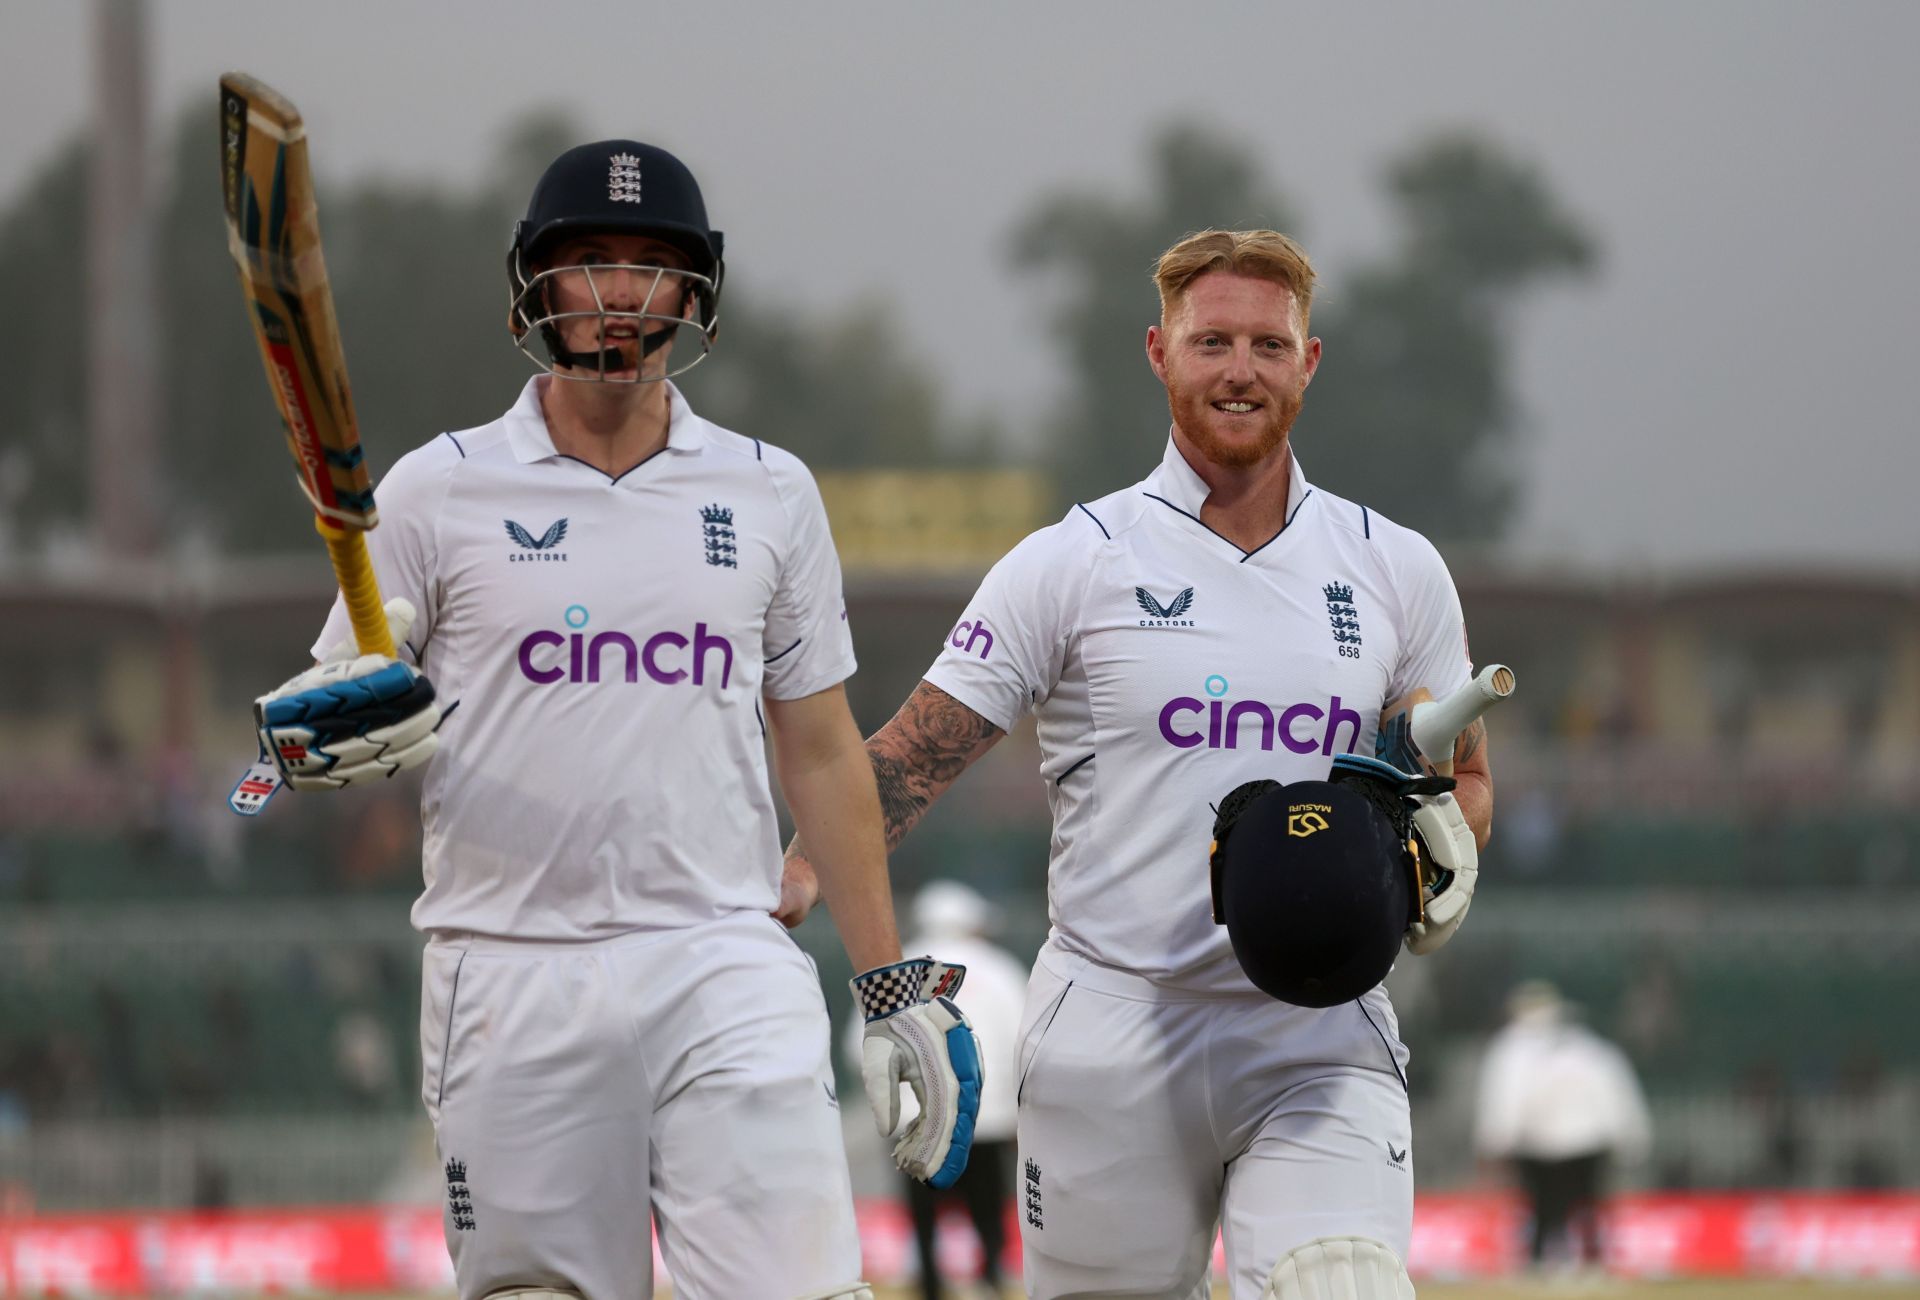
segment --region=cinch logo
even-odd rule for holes
[[[604,673],[609,679],[637,683],[641,670],[653,681],[668,686],[691,679],[693,686],[706,685],[712,656],[718,654],[719,688],[728,687],[735,651],[726,636],[710,633],[705,623],[695,623],[692,637],[673,631],[656,632],[640,642],[622,632],[610,631],[587,637],[581,631],[590,619],[584,606],[572,605],[564,614],[570,633],[539,629],[521,640],[516,655],[521,674],[536,684],[600,682]],[[610,650],[616,656],[608,663]]]
[[[1340,696],[1332,696],[1325,707],[1308,702],[1276,707],[1257,701],[1227,701],[1228,682],[1218,674],[1207,677],[1204,688],[1210,699],[1183,696],[1170,699],[1158,713],[1159,732],[1168,743],[1183,749],[1204,745],[1209,749],[1259,748],[1271,752],[1277,743],[1293,753],[1332,755],[1340,741],[1343,728],[1348,728],[1343,752],[1354,753],[1364,723],[1361,714],[1344,706]]]
[[[963,620],[956,625],[949,639],[949,645],[965,654],[975,654],[977,645],[977,657],[984,660],[988,657],[994,642],[993,634],[987,629],[983,619]]]

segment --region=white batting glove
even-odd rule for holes
[[[1431,865],[1432,883],[1424,887],[1424,920],[1410,924],[1404,942],[1410,953],[1425,956],[1441,948],[1459,927],[1470,905],[1477,879],[1477,847],[1474,835],[1453,793],[1414,797],[1413,828],[1425,862]]]
[[[430,681],[410,665],[383,655],[359,655],[351,640],[333,648],[323,661],[255,701],[255,717],[262,750],[290,787],[297,790],[336,789],[383,779],[426,762],[437,748],[436,730],[443,716]],[[395,646],[403,645],[416,616],[413,606],[402,598],[387,602],[385,612]]]
[[[971,1146],[983,1082],[983,1065],[977,1041],[965,1016],[946,995],[959,989],[966,969],[923,957],[869,970],[850,981],[866,1020],[861,1074],[881,1135],[891,1137],[900,1120],[899,1083],[908,1083],[921,1111],[893,1147],[894,1161],[900,1169],[938,1189],[952,1186],[964,1170]]]

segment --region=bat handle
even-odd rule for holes
[[[326,543],[339,586],[348,607],[356,644],[361,653],[394,657],[395,650],[383,602],[362,531],[341,528],[316,515],[314,527]]]
[[[1442,774],[1451,775],[1457,737],[1480,716],[1513,692],[1516,682],[1515,673],[1505,665],[1489,664],[1465,685],[1441,701],[1416,704],[1409,712],[1413,745]]]

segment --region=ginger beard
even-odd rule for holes
[[[1208,461],[1224,468],[1241,469],[1261,464],[1284,446],[1303,404],[1304,382],[1291,391],[1272,393],[1256,383],[1243,392],[1215,391],[1208,385],[1189,386],[1178,377],[1177,367],[1169,366],[1165,381],[1171,418],[1192,445]],[[1256,409],[1241,416],[1218,410],[1215,402],[1251,402]]]

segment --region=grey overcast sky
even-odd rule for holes
[[[150,9],[153,97],[161,125],[230,66],[262,75],[303,106],[321,173],[472,180],[507,122],[533,104],[564,105],[596,136],[628,134],[671,146],[695,165],[741,281],[811,306],[842,306],[868,290],[894,297],[912,342],[961,405],[996,410],[1020,433],[1059,391],[1037,291],[1005,267],[1006,231],[1041,188],[1065,184],[1140,192],[1147,135],[1174,114],[1214,124],[1253,146],[1304,217],[1303,235],[1337,296],[1343,269],[1385,245],[1391,231],[1377,180],[1385,160],[1431,129],[1470,126],[1534,160],[1604,245],[1599,279],[1546,292],[1519,317],[1517,384],[1527,426],[1527,510],[1510,548],[1515,557],[1617,571],[1863,564],[1920,573],[1920,448],[1911,396],[1920,304],[1920,110],[1920,3],[1733,0],[1304,5],[1067,0],[1022,4],[521,2],[155,0]],[[0,16],[0,201],[7,200],[87,117],[90,5],[77,0],[6,0]]]

